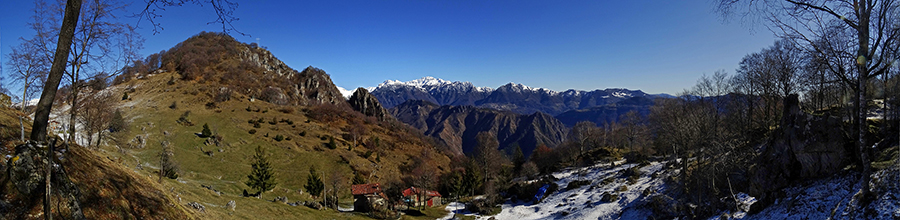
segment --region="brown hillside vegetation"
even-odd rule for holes
[[[64,166],[70,179],[81,191],[81,205],[86,218],[91,219],[134,219],[140,217],[152,219],[192,219],[191,215],[177,202],[165,193],[161,186],[138,174],[101,155],[96,154],[81,147],[77,146],[71,148],[59,162]],[[19,193],[8,179],[6,166],[8,161],[4,158],[0,171],[2,175],[0,190],[0,210],[3,210],[0,219],[42,219],[43,215],[41,211],[40,198],[32,200],[26,195]],[[22,113],[16,110],[3,107],[0,111],[0,127],[4,128],[0,137],[0,141],[4,147],[3,155],[10,155],[15,144],[20,144],[19,137],[19,125],[17,116]],[[63,217],[56,213],[58,207],[53,207],[54,214],[56,218]],[[25,123],[30,126],[30,120]],[[28,125],[26,132],[30,130]],[[59,199],[57,195],[54,200]]]

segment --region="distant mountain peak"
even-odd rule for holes
[[[559,92],[544,88],[536,88],[527,86],[523,84],[514,83],[510,82],[499,88],[498,89],[498,90],[503,89],[508,91],[517,92],[529,91],[541,93],[546,93],[551,95],[555,95],[560,93]]]
[[[471,89],[480,92],[489,92],[494,90],[488,87],[475,87],[471,82],[451,81],[433,77],[431,76],[427,76],[422,78],[404,82],[397,80],[387,80],[372,89],[372,91],[380,89],[392,89],[400,87],[411,87],[420,89],[424,91],[437,90],[458,89],[467,90]]]

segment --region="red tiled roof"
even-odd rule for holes
[[[366,184],[352,185],[351,188],[352,195],[361,195],[374,194],[381,193],[381,191],[380,184],[376,183],[371,183],[373,184]]]
[[[414,194],[418,194],[420,193],[419,189],[418,189],[414,187],[410,187],[402,192],[402,193],[404,197],[409,196]],[[434,191],[431,191],[425,190],[426,196],[437,197],[443,197],[438,192]]]

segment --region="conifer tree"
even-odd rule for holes
[[[324,189],[324,183],[321,177],[316,170],[314,166],[310,166],[309,172],[307,180],[307,184],[304,186],[308,193],[309,193],[314,196],[319,196]]]
[[[209,125],[205,123],[203,126],[203,130],[201,132],[201,136],[205,137],[209,137],[212,136],[212,133],[208,126]]]
[[[275,180],[274,171],[269,162],[267,157],[265,157],[265,153],[261,146],[257,146],[256,153],[254,156],[254,161],[251,165],[252,167],[251,174],[248,175],[248,180],[246,183],[250,188],[255,189],[260,193],[266,191],[273,189],[277,183]]]

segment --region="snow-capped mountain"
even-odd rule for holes
[[[391,108],[409,100],[422,100],[441,105],[463,106],[467,105],[515,112],[522,114],[531,114],[538,111],[555,116],[571,111],[586,110],[600,106],[607,106],[634,98],[652,99],[659,96],[647,94],[639,90],[631,90],[619,88],[613,88],[601,90],[585,91],[571,89],[562,92],[515,83],[509,83],[495,89],[474,86],[471,82],[449,81],[430,76],[410,81],[387,80],[370,91],[387,108]],[[617,119],[619,115],[605,115],[594,117],[596,115],[589,115],[584,118],[573,119],[574,121],[589,120],[599,124]],[[629,107],[647,111],[652,102],[641,101],[642,105]],[[603,112],[619,112],[607,110]],[[574,124],[566,123],[569,127]]]
[[[404,82],[393,80],[388,80],[380,84],[373,90],[384,89],[394,89],[400,87],[412,87],[421,89],[427,91],[435,90],[452,91],[468,91],[473,90],[481,92],[489,92],[493,89],[486,87],[475,87],[471,82],[450,81],[436,78],[429,76],[427,76],[420,79]]]
[[[371,93],[378,98],[382,105],[388,108],[398,105],[408,100],[423,100],[442,105],[452,105],[456,106],[463,105],[474,105],[475,101],[482,99],[494,90],[486,87],[476,87],[471,82],[449,81],[428,76],[420,79],[404,82],[393,80],[388,80],[371,90]]]

